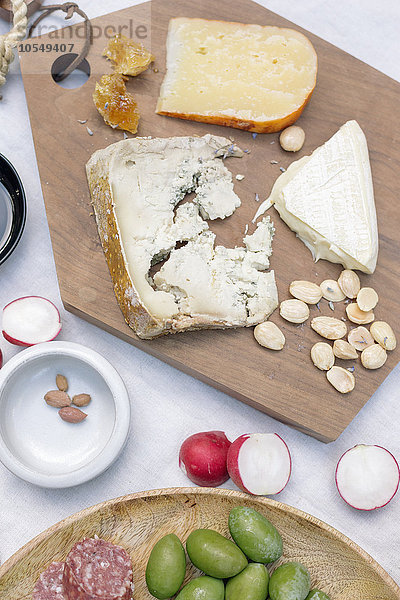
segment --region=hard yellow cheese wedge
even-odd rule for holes
[[[200,19],[175,18],[170,20],[167,42],[167,72],[161,88],[157,108],[159,114],[235,127],[256,132],[271,132],[278,131],[296,121],[309,99],[315,86],[317,70],[317,57],[312,45],[304,35],[292,29]]]

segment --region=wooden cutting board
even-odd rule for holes
[[[123,134],[106,126],[96,111],[91,98],[96,79],[111,71],[110,63],[100,56],[107,40],[119,27],[148,46],[156,57],[155,67],[128,82],[128,90],[135,93],[142,114],[139,135],[165,136],[213,133],[233,137],[242,148],[251,151],[241,159],[228,159],[226,164],[234,174],[241,173],[246,177],[242,182],[234,180],[242,205],[233,216],[220,223],[211,222],[210,227],[217,235],[217,242],[231,247],[241,245],[246,223],[250,233],[255,229],[251,222],[257,208],[256,193],[264,200],[282,168],[323,144],[347,120],[356,119],[366,133],[370,151],[380,235],[380,250],[377,270],[373,276],[361,276],[362,283],[375,287],[381,298],[375,316],[395,324],[400,302],[399,265],[400,261],[398,200],[400,159],[400,124],[396,116],[400,91],[400,84],[317,37],[306,32],[316,49],[319,61],[318,81],[314,95],[299,122],[306,132],[305,147],[295,156],[280,150],[277,134],[253,136],[246,132],[160,116],[154,112],[159,89],[165,71],[165,44],[168,21],[173,16],[202,17],[300,28],[249,0],[234,2],[230,0],[155,0],[111,14],[93,20],[95,39],[88,57],[91,69],[90,80],[77,90],[65,90],[55,83],[50,74],[52,64],[63,50],[61,44],[74,44],[74,53],[82,46],[83,25],[79,25],[35,39],[39,44],[37,52],[25,42],[20,47],[22,69],[62,299],[67,309],[162,360],[304,432],[326,442],[335,440],[369,399],[397,362],[397,351],[391,353],[384,367],[376,371],[365,371],[358,360],[355,365],[356,387],[350,395],[341,395],[329,385],[323,372],[318,371],[310,362],[310,348],[319,338],[307,324],[297,326],[284,322],[276,311],[272,317],[285,333],[287,344],[282,352],[267,351],[256,344],[251,329],[194,332],[167,336],[151,341],[139,340],[125,323],[114,296],[110,277],[99,241],[85,175],[85,164],[93,152],[123,138]],[[309,252],[271,208],[276,229],[271,266],[275,271],[281,301],[289,297],[288,286],[294,278],[319,282],[328,278],[337,278],[342,268],[324,261],[314,264]],[[324,299],[319,308],[311,307],[311,315],[344,316],[344,304],[337,305],[333,313]],[[94,132],[89,136],[87,126]]]

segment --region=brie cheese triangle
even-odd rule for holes
[[[352,120],[346,123],[323,145],[315,150],[312,154],[292,163],[287,170],[276,181],[270,196],[256,214],[258,218],[272,203],[286,224],[291,228],[310,250],[315,260],[324,259],[334,263],[339,263],[349,269],[356,269],[371,274],[375,270],[378,253],[378,233],[371,172],[365,135],[356,121]]]

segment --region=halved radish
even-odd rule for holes
[[[185,440],[180,448],[179,459],[179,466],[191,481],[197,485],[215,487],[220,485],[229,479],[226,463],[228,450],[231,444],[223,431],[210,431],[208,432],[202,432],[192,435]]]
[[[8,304],[3,310],[2,329],[3,335],[6,340],[13,344],[21,346],[31,346],[39,343],[53,340],[60,332],[62,326],[59,312],[55,305],[47,299],[36,296],[30,296],[17,299]]]
[[[3,355],[1,349],[0,350],[0,369],[2,368],[3,364]]]
[[[400,476],[399,466],[393,455],[386,449],[380,446],[359,444],[346,451],[338,461],[335,478],[338,491],[343,500],[351,506],[360,510],[373,510],[384,506],[389,503],[396,493],[399,486]]]
[[[291,458],[289,450],[286,444],[278,434],[266,434],[259,433],[242,435],[233,442],[228,451],[227,466],[230,477],[240,489],[254,495],[270,495],[280,493],[288,482],[291,474]]]

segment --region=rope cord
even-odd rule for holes
[[[25,37],[27,29],[27,7],[26,0],[11,0],[13,15],[13,26],[9,33],[0,36],[0,87],[5,84],[9,68],[14,58],[13,47],[14,49],[19,41],[20,41]]]
[[[64,4],[52,5],[47,5],[40,8],[42,13],[31,25],[28,32],[28,37],[31,37],[33,31],[40,22],[49,15],[56,11],[60,10],[66,13],[65,20],[71,19],[75,12],[84,18],[86,29],[86,34],[84,46],[79,55],[66,67],[62,73],[58,74],[57,81],[61,81],[70,75],[81,64],[88,54],[89,52],[92,41],[92,26],[88,17],[83,10],[81,10],[77,4],[73,2],[65,2]]]
[[[13,48],[26,36],[27,30],[27,9],[26,0],[11,0],[14,15],[13,20],[13,27],[10,32],[4,35],[0,36],[0,87],[5,84],[10,65],[14,58]],[[61,81],[70,75],[82,62],[86,57],[89,51],[92,41],[92,27],[89,18],[79,7],[75,2],[65,2],[64,4],[50,5],[45,6],[38,9],[43,12],[31,25],[28,32],[29,38],[36,26],[46,17],[56,11],[60,10],[66,13],[65,20],[71,19],[75,12],[84,18],[86,29],[86,36],[84,46],[80,53],[56,79]]]

